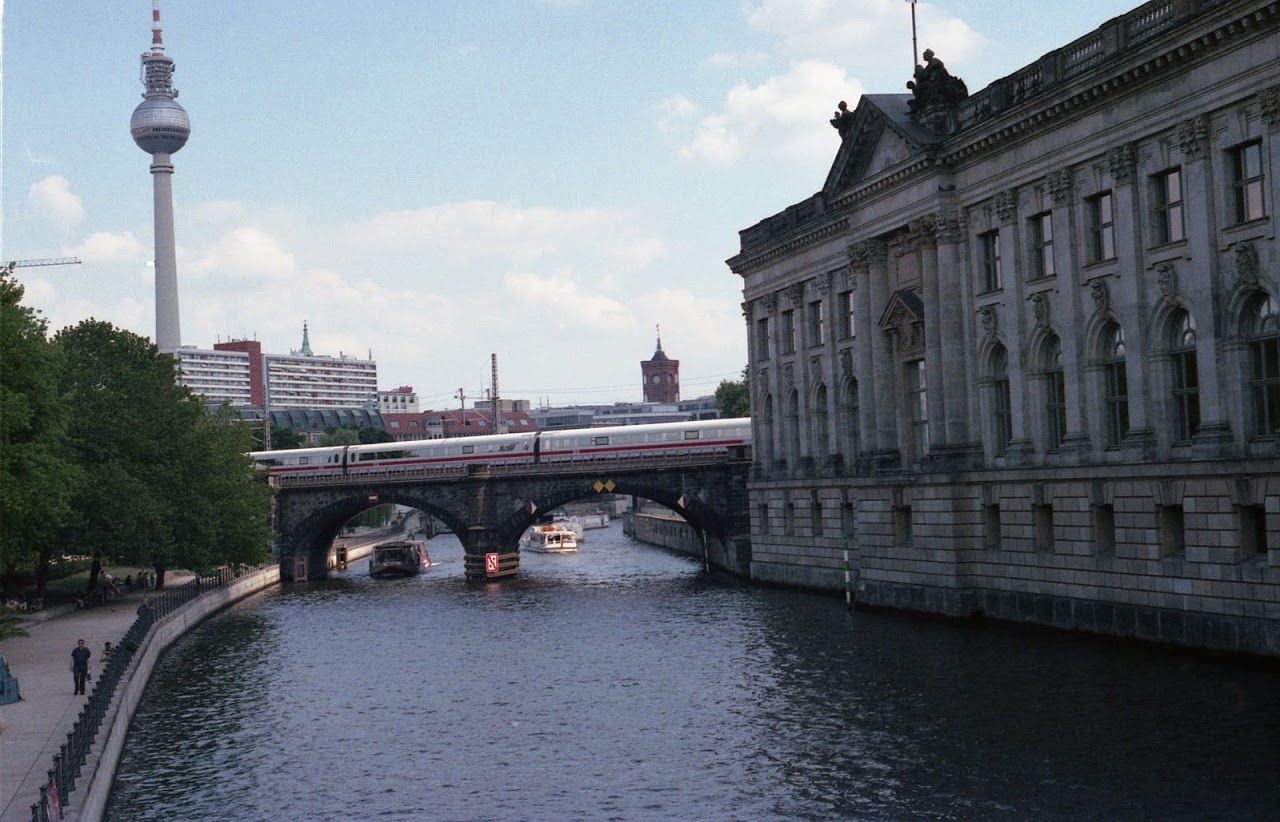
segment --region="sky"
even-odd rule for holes
[[[500,396],[544,406],[641,401],[640,362],[653,356],[658,329],[667,356],[680,361],[682,399],[711,394],[722,380],[739,378],[747,359],[741,280],[724,262],[739,251],[738,233],[820,190],[840,143],[828,121],[838,100],[854,106],[861,93],[903,93],[913,67],[911,3],[898,0],[160,0],[164,45],[176,68],[173,82],[193,125],[189,143],[172,157],[182,344],[206,349],[228,339],[258,339],[270,354],[298,350],[305,321],[314,353],[376,359],[380,389],[414,386],[423,409],[457,408],[460,390],[470,403],[491,390],[491,355],[497,356]],[[81,265],[17,268],[27,298],[55,331],[91,317],[154,338],[151,159],[130,140],[129,117],[142,96],[138,58],[152,40],[150,0],[0,0],[3,178],[0,260],[78,256]],[[938,0],[914,6],[919,49],[932,48],[973,93],[1140,4],[1137,0]]]

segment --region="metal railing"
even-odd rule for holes
[[[187,583],[155,594],[145,599],[146,607],[140,605],[138,616],[112,653],[94,685],[86,703],[58,753],[53,756],[53,767],[48,770],[46,783],[40,787],[40,799],[31,806],[31,822],[51,822],[58,819],[78,778],[125,672],[155,623],[207,592],[225,587],[238,578],[257,569],[243,566],[237,569],[223,568],[213,575],[198,575]]]

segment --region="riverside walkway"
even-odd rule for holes
[[[40,820],[58,818],[72,822],[96,822],[104,817],[115,770],[135,711],[142,700],[153,669],[166,648],[203,619],[242,598],[280,583],[279,565],[274,563],[258,568],[224,568],[209,576],[169,573],[164,591],[136,591],[110,604],[85,611],[63,610],[40,615],[50,618],[23,625],[30,636],[0,641],[0,650],[21,686],[22,702],[0,707],[0,822],[27,822],[33,819],[32,804],[40,804]],[[70,671],[70,651],[81,637],[92,650],[91,668],[94,675],[87,697],[75,695]],[[67,757],[59,757],[58,786],[61,799],[60,817],[53,796],[47,800],[40,793],[66,741]],[[98,656],[104,641],[126,645],[104,666]],[[137,603],[146,596],[153,605],[145,620],[138,619]]]
[[[100,656],[104,641],[117,645],[137,617],[137,608],[142,599],[158,592],[138,590],[93,609],[75,610],[71,605],[54,608],[41,619],[24,621],[21,626],[30,636],[0,640],[0,656],[4,656],[11,674],[19,680],[22,701],[0,707],[0,822],[29,822],[32,804],[39,799],[40,787],[48,782],[47,772],[88,697],[75,695],[70,667],[70,652],[82,637],[92,652],[91,673],[97,674],[104,668]],[[191,580],[191,573],[173,572],[166,575],[166,590]]]

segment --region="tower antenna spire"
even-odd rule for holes
[[[160,19],[159,0],[153,0],[152,46],[152,55],[163,54],[164,49],[162,41],[162,33]]]
[[[156,344],[163,353],[180,348],[180,330],[172,196],[173,154],[185,145],[190,133],[190,121],[183,107],[175,101],[179,93],[173,86],[174,61],[164,53],[160,23],[159,0],[153,0],[151,48],[141,54],[141,80],[144,87],[143,99],[131,115],[130,128],[133,140],[143,151],[151,155],[154,207]]]

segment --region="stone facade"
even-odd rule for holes
[[[727,263],[743,280],[756,451],[750,499],[753,579],[834,590],[843,586],[843,548],[852,549],[860,602],[955,615],[979,614],[1200,646],[1280,654],[1280,268],[1274,215],[1280,198],[1280,3],[1263,0],[1161,0],[1145,4],[972,95],[935,59],[917,70],[912,94],[866,95],[841,125],[839,151],[821,192],[741,232],[741,251]]]

